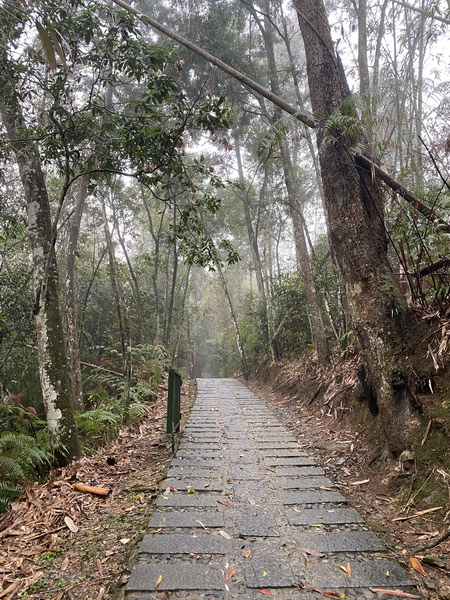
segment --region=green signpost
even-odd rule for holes
[[[180,374],[173,369],[169,369],[168,388],[168,405],[167,410],[166,433],[172,435],[172,449],[175,450],[175,433],[180,431],[181,413],[181,386],[182,380]]]

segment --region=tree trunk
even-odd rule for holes
[[[81,455],[77,430],[74,418],[74,406],[67,359],[62,316],[59,301],[58,270],[55,256],[49,199],[38,149],[28,134],[18,96],[8,69],[9,61],[5,48],[8,40],[4,38],[6,31],[2,32],[0,54],[0,112],[7,134],[16,157],[27,206],[29,243],[31,248],[33,269],[33,281],[35,293],[35,312],[40,380],[51,442],[56,462],[61,466]]]
[[[230,314],[235,331],[237,348],[243,374],[246,381],[249,375],[248,364],[242,338],[239,327],[237,318],[224,274],[219,261],[217,261],[216,265],[222,284],[225,295],[229,306]]]
[[[104,223],[104,230],[106,243],[108,252],[110,277],[112,287],[117,311],[122,352],[124,369],[125,387],[122,400],[124,411],[124,421],[127,422],[128,418],[128,411],[130,399],[131,374],[132,370],[131,343],[130,327],[128,310],[124,300],[116,262],[114,248],[108,222],[104,197],[101,197]]]
[[[262,327],[264,334],[265,341],[269,346],[274,363],[278,357],[271,343],[272,336],[270,330],[270,325],[268,315],[268,310],[266,293],[257,237],[253,225],[250,210],[249,201],[242,189],[240,195],[243,204],[246,227],[249,245],[256,278],[259,302],[258,306]],[[240,183],[242,187],[245,182],[241,155],[238,138],[235,136],[235,148]]]
[[[413,412],[407,389],[407,384],[402,358],[406,329],[407,308],[405,299],[392,275],[387,258],[387,243],[384,226],[382,198],[379,181],[369,172],[355,166],[351,147],[358,141],[333,127],[333,141],[326,137],[323,126],[334,110],[352,110],[348,102],[342,107],[348,89],[334,51],[323,0],[294,0],[304,41],[312,107],[315,114],[320,115],[321,121],[317,134],[317,138],[328,221],[330,241],[343,274],[352,321],[358,336],[366,368],[366,388],[376,405],[389,451],[396,455],[408,446],[408,430]]]
[[[137,329],[138,344],[144,344],[144,339],[143,329],[144,327],[144,317],[141,296],[139,279],[133,267],[127,248],[124,237],[120,231],[120,226],[118,216],[114,206],[112,206],[112,212],[114,224],[119,242],[127,264],[131,279],[130,282],[131,289],[136,303]]]
[[[71,374],[72,390],[74,401],[74,406],[76,410],[82,411],[84,407],[83,402],[83,395],[82,378],[80,364],[80,353],[77,322],[76,305],[76,289],[75,270],[76,252],[84,206],[87,194],[88,176],[82,176],[76,199],[76,204],[70,229],[66,263],[66,275],[65,290],[66,304],[67,338],[68,350]]]

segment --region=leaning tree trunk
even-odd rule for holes
[[[326,209],[328,216],[330,244],[333,248],[343,274],[353,326],[357,333],[365,363],[366,376],[364,382],[373,411],[378,412],[388,448],[392,454],[397,454],[408,446],[408,430],[413,412],[408,393],[405,371],[402,359],[406,329],[407,308],[405,299],[394,279],[387,259],[387,240],[384,225],[381,187],[378,180],[369,172],[356,165],[351,147],[359,141],[332,123],[334,114],[339,111],[352,111],[349,99],[342,105],[348,94],[345,78],[334,50],[325,10],[322,0],[294,0],[304,41],[311,101],[314,112],[321,120],[317,135]],[[324,128],[327,119],[327,138]]]
[[[3,46],[0,52],[0,113],[9,139],[16,158],[27,204],[28,226],[28,233],[32,256],[35,303],[34,309],[36,324],[39,370],[43,398],[52,447],[56,462],[61,466],[80,456],[80,449],[78,435],[74,417],[73,401],[65,343],[63,324],[59,301],[58,270],[55,256],[49,199],[37,146],[30,140],[22,113],[18,95],[8,71],[8,58]]]

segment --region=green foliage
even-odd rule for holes
[[[122,415],[120,410],[112,411],[105,408],[99,408],[80,413],[76,413],[76,421],[80,437],[84,451],[91,451],[96,448],[105,444],[113,438],[118,426],[122,420]]]
[[[34,438],[23,434],[7,431],[0,434],[0,512],[6,510],[9,503],[21,490],[20,481],[31,478],[35,475],[37,469],[49,466],[51,457],[49,453],[44,450],[39,446]]]
[[[303,281],[298,273],[282,275],[278,283],[274,285],[273,296],[273,310],[275,327],[279,332],[276,338],[276,345],[277,353],[280,358],[294,358],[302,356],[308,349],[311,342],[310,331],[307,314],[306,299]]]

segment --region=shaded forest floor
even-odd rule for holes
[[[0,599],[5,600],[24,598],[38,600],[107,600],[120,597],[133,560],[136,544],[144,535],[161,480],[172,458],[170,437],[165,434],[166,400],[165,393],[151,409],[147,416],[138,423],[120,429],[118,438],[91,456],[82,458],[63,469],[51,471],[49,482],[29,484],[23,494],[13,503],[10,512],[0,516]],[[73,482],[110,489],[107,498],[77,491],[72,487]],[[194,386],[187,386],[186,395],[182,395],[182,411],[186,419],[194,399]]]

